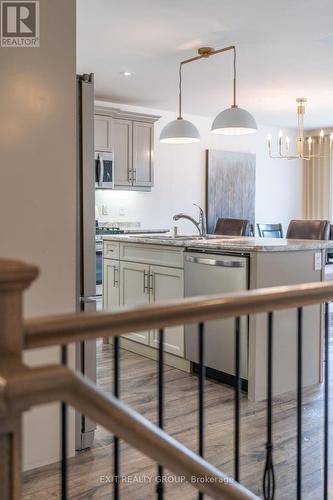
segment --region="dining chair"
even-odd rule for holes
[[[215,234],[221,235],[240,236],[247,236],[249,228],[249,221],[245,219],[222,218],[218,218],[216,223]]]
[[[328,263],[333,264],[333,249],[328,249],[327,252],[327,262],[330,262]],[[333,224],[330,224],[330,227],[329,240],[333,240]]]
[[[330,221],[326,220],[313,220],[291,220],[288,227],[286,238],[293,239],[301,239],[324,240],[328,240],[330,235]]]
[[[283,238],[283,231],[282,226],[280,223],[270,224],[260,224],[258,223],[257,225],[259,236],[263,238]]]

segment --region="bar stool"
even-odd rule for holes
[[[330,232],[330,222],[327,220],[291,220],[289,224],[286,236],[287,239],[301,239],[324,240],[328,240]]]
[[[333,264],[333,249],[328,249],[327,252],[327,262],[330,262],[328,263]],[[329,240],[333,240],[333,224],[330,224],[330,229]]]
[[[275,224],[257,224],[258,232],[260,237],[265,238],[265,237],[274,238],[283,238],[283,232],[282,225],[279,223]]]
[[[215,230],[215,234],[221,235],[240,236],[245,236],[248,234],[249,222],[248,220],[242,219],[222,218],[218,218]]]

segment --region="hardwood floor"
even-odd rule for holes
[[[233,475],[233,423],[234,393],[232,388],[207,380],[205,390],[206,424],[206,458],[226,473]],[[94,447],[90,450],[79,454],[70,460],[69,477],[69,495],[71,499],[112,499],[112,485],[108,482],[112,472],[112,436],[99,427]],[[166,397],[165,412],[166,431],[192,450],[197,450],[197,377],[170,367],[165,368]],[[274,459],[277,487],[276,500],[296,499],[296,409],[295,394],[289,393],[274,399]],[[303,415],[304,434],[303,439],[303,500],[318,500],[322,498],[323,428],[323,388],[317,386],[306,390],[304,394]],[[259,403],[249,402],[244,395],[241,404],[241,482],[260,496],[265,456],[265,442],[266,420],[265,402]],[[156,362],[122,350],[121,355],[121,396],[124,401],[152,421],[156,421],[156,397],[157,377]],[[156,498],[154,479],[157,465],[122,441],[121,446],[121,474],[127,478],[121,482],[121,498],[127,499],[144,500]],[[25,474],[23,499],[36,500],[59,498],[59,466],[55,464]],[[104,391],[111,391],[112,383],[111,369],[112,365],[112,347],[98,342],[98,384]],[[198,498],[194,487],[168,475],[165,499],[186,500]],[[330,480],[331,494],[333,499],[333,476]],[[333,361],[330,373],[331,387],[333,379]],[[332,341],[329,348],[333,357]],[[332,394],[330,406],[332,411],[333,398]],[[331,425],[333,416],[331,411]]]

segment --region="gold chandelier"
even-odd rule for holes
[[[304,119],[306,98],[296,98],[297,105],[298,125],[296,144],[296,151],[293,155],[290,150],[290,139],[287,135],[283,140],[283,133],[281,130],[278,137],[278,153],[275,155],[272,154],[272,136],[268,135],[268,150],[270,158],[275,159],[286,159],[290,160],[299,159],[309,161],[313,158],[323,158],[331,156],[333,139],[333,133],[330,134],[329,139],[330,143],[329,154],[323,154],[324,146],[324,129],[321,130],[319,136],[319,151],[317,154],[313,154],[313,140],[311,136],[307,138],[304,137]]]

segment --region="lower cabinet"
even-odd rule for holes
[[[149,266],[138,263],[120,261],[120,306],[122,307],[149,304],[150,299],[148,283],[149,275]],[[126,338],[128,338],[144,344],[149,344],[149,331],[135,333],[126,335]]]
[[[104,258],[103,261],[103,309],[108,310],[113,312],[119,308],[119,260]]]
[[[150,266],[151,294],[151,302],[157,302],[167,300],[182,298],[184,297],[184,271],[181,269],[177,269],[159,266]],[[165,351],[179,356],[184,356],[184,329],[184,326],[165,328],[164,339],[164,347]],[[154,347],[158,347],[159,338],[158,331],[152,331],[150,337],[150,344]]]
[[[157,265],[147,264],[108,258],[104,258],[103,265],[103,305],[105,310],[114,311],[127,307],[131,307],[156,303],[162,301],[176,299],[184,297],[184,273],[183,269]],[[166,353],[167,352],[184,358],[184,326],[166,328],[164,335],[164,348]],[[129,339],[158,349],[159,341],[159,336],[157,330],[145,331],[124,335]]]

